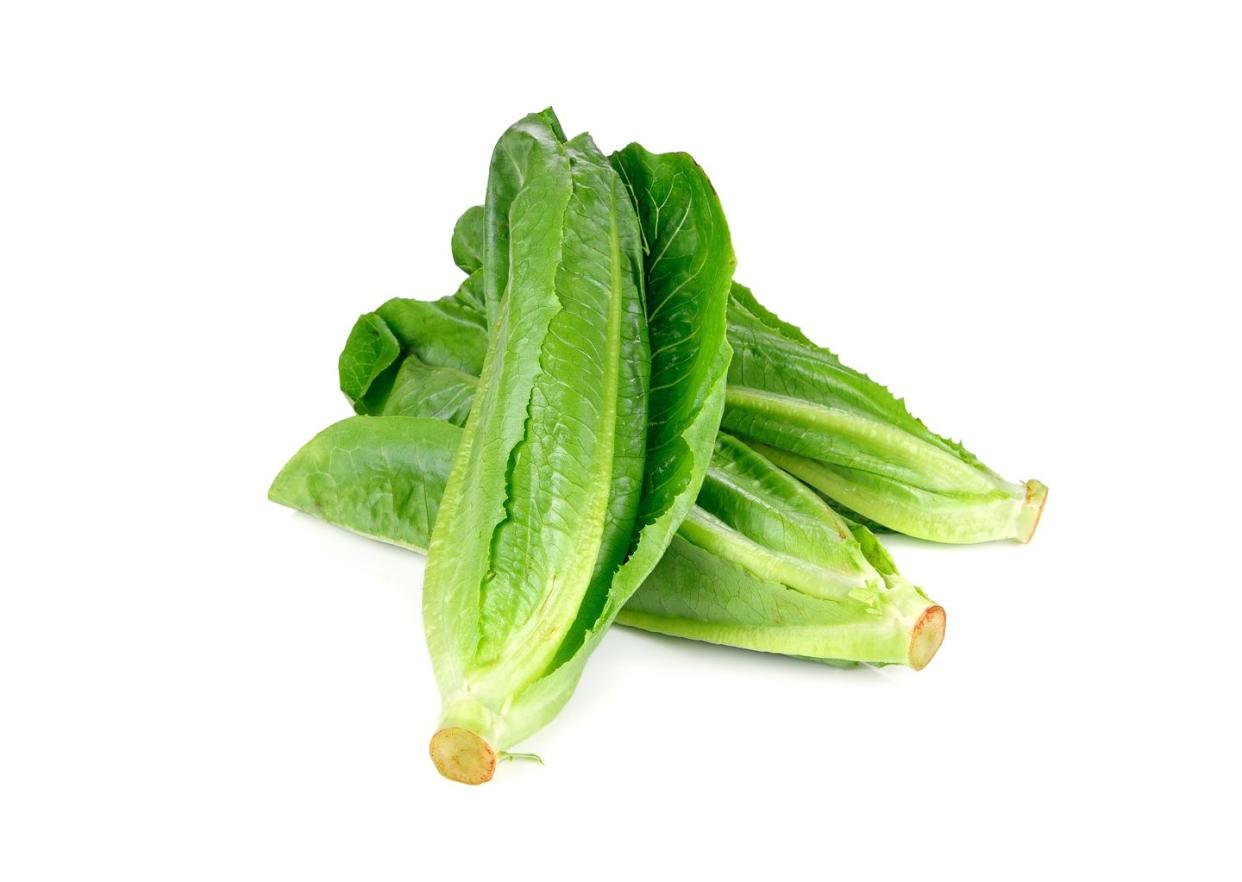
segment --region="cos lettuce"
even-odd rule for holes
[[[621,160],[626,182],[586,136],[567,141],[550,110],[521,121],[502,136],[494,150],[484,211],[483,300],[490,336],[482,371],[431,536],[424,592],[424,620],[433,664],[444,702],[440,729],[432,739],[431,756],[445,776],[473,784],[490,778],[499,753],[547,723],[568,698],[589,655],[612,620],[663,554],[702,482],[721,413],[728,360],[724,314],[734,258],[718,202],[688,156],[657,157],[636,149]],[[684,168],[685,175],[658,175],[668,188],[647,193],[648,170],[670,164]],[[660,224],[647,206],[681,213],[678,226]]]
[[[721,433],[698,498],[660,561],[618,614],[618,623],[673,636],[836,663],[906,664],[919,670],[930,661],[944,636],[945,611],[898,573],[887,553],[865,527],[846,522],[810,490],[739,441]],[[365,536],[415,550],[424,551],[462,430],[444,420],[399,416],[347,418],[318,434],[287,463],[271,487],[270,499]]]
[[[431,743],[431,754],[442,774],[471,784],[490,779],[499,752],[545,723],[569,689],[549,700],[542,685],[582,648],[611,588],[611,577],[629,551],[639,505],[645,459],[649,355],[642,299],[642,253],[637,217],[618,177],[586,135],[567,141],[556,119],[548,112],[523,119],[502,136],[494,151],[487,210],[505,219],[504,231],[491,230],[484,268],[485,304],[494,324],[479,383],[430,539],[424,589],[424,622],[433,665],[443,699],[441,726]]]
[[[920,538],[949,543],[969,543],[1000,539],[1030,541],[1048,490],[1041,482],[1008,483],[960,445],[932,433],[886,388],[841,363],[837,357],[765,309],[744,286],[734,284],[730,300],[728,337],[734,350],[723,427],[749,439],[773,461],[846,508],[886,528]]]
[[[436,301],[392,300],[357,320],[339,360],[340,385],[358,415],[327,428],[290,460],[269,490],[272,499],[358,533],[428,553],[423,620],[444,707],[430,753],[442,775],[468,783],[487,781],[509,748],[546,724],[569,698],[594,647],[612,621],[661,633],[838,663],[927,664],[944,636],[945,612],[899,573],[869,527],[954,543],[1031,538],[1047,493],[1040,482],[1008,483],[958,444],[932,433],[886,390],[774,315],[732,278],[734,259],[727,225],[711,183],[687,154],[652,154],[636,144],[606,158],[586,134],[569,140],[551,110],[526,117],[504,133],[491,156],[485,203],[462,214],[453,232],[452,257],[468,276],[454,294]]]

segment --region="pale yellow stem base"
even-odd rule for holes
[[[928,608],[920,617],[913,629],[908,654],[908,665],[915,670],[921,670],[930,662],[943,642],[946,629],[946,615],[944,609],[937,604]]]
[[[1024,544],[1030,542],[1040,521],[1048,493],[1047,486],[1036,480],[1028,480],[1025,485],[1025,496],[1019,524],[1026,531],[1017,537],[1018,541]]]
[[[437,731],[430,741],[430,755],[438,771],[448,779],[471,785],[484,784],[493,777],[497,760],[496,751],[483,738],[467,729],[459,727],[449,727]]]

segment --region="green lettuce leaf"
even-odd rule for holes
[[[476,270],[453,295],[432,302],[394,297],[374,311],[360,316],[351,331],[339,359],[340,387],[358,414],[382,413],[382,403],[390,393],[407,355],[428,366],[452,368],[476,376],[481,372],[487,345],[487,328],[481,298],[482,273]]]
[[[453,260],[458,267],[468,274],[472,274],[482,269],[485,255],[484,245],[486,224],[484,206],[474,206],[460,216],[454,228],[451,245]]]
[[[454,456],[460,443],[461,429],[444,420],[397,417],[352,417],[331,425],[307,444],[280,470],[269,491],[270,500],[310,514],[331,524],[374,539],[425,553]]]

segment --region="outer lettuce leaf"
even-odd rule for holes
[[[445,420],[459,426],[464,426],[478,385],[478,378],[455,368],[430,366],[412,355],[408,355],[400,364],[393,382],[384,394],[373,393],[369,398],[373,413],[379,415],[403,415]]]
[[[460,428],[442,420],[397,417],[353,417],[334,424],[315,436],[283,468],[268,491],[271,501],[311,514],[327,522],[362,535],[425,553],[461,433]]]
[[[455,293],[431,302],[397,297],[388,301],[373,312],[360,316],[350,333],[339,359],[340,387],[359,414],[380,414],[394,412],[385,406],[395,397],[405,402],[420,381],[434,382],[432,368],[447,368],[477,378],[482,369],[487,346],[487,326],[481,258],[483,251],[483,207],[477,206],[465,211],[455,226],[452,241],[453,260],[469,274]],[[429,393],[426,415],[464,422],[465,413],[450,400]]]
[[[485,255],[485,232],[486,228],[485,211],[483,206],[474,206],[461,215],[454,228],[451,245],[453,258],[456,265],[469,275],[482,269]]]
[[[544,203],[540,200],[548,192],[541,181],[551,176],[568,174],[565,157],[548,146],[566,143],[566,137],[556,116],[550,108],[541,113],[528,116],[505,132],[495,146],[490,162],[486,198],[483,208],[483,240],[481,252],[477,246],[478,221],[468,212],[460,219],[454,235],[467,247],[454,247],[455,258],[470,267],[481,253],[484,309],[489,330],[496,327],[504,299],[508,296],[511,270],[523,271],[522,264],[511,261],[510,242],[513,226],[527,230],[546,212],[556,213],[556,202]]]
[[[402,346],[384,320],[376,313],[365,314],[358,319],[351,331],[338,362],[338,369],[341,389],[356,409],[372,387],[399,361],[402,355]],[[381,394],[386,394],[391,383],[381,383]]]
[[[341,389],[358,413],[379,413],[397,378],[397,373],[407,354],[428,366],[452,368],[477,376],[481,371],[487,344],[487,329],[480,297],[482,274],[476,270],[453,295],[432,301],[395,298],[385,303],[374,312],[361,315],[352,329],[339,359]]]

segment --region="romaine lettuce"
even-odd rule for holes
[[[480,249],[458,235],[455,253],[469,267],[482,252],[483,306],[489,327],[487,355],[431,537],[424,595],[424,622],[445,709],[430,752],[443,775],[473,784],[490,778],[499,753],[548,722],[571,695],[586,659],[617,612],[657,563],[699,491],[720,419],[729,354],[724,327],[733,256],[722,211],[706,179],[685,155],[654,156],[636,147],[618,162],[626,181],[584,135],[567,142],[550,110],[524,119],[502,136],[493,155]],[[661,224],[662,212],[677,212],[678,225]]]
[[[879,542],[864,527],[847,524],[806,488],[737,440],[721,433],[699,497],[661,560],[620,612],[616,622],[649,631],[720,644],[835,663],[905,664],[919,670],[930,661],[944,636],[945,611],[899,574]],[[269,490],[272,500],[365,536],[416,550],[424,551],[462,429],[442,420],[399,416],[359,416],[331,425],[303,447],[282,470]]]

